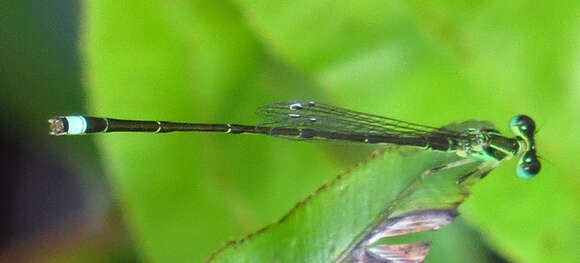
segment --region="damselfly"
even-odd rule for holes
[[[518,177],[526,179],[533,177],[540,171],[540,163],[537,157],[534,138],[535,124],[531,118],[525,115],[517,115],[508,122],[514,138],[504,136],[487,121],[470,121],[458,124],[453,124],[438,128],[354,111],[310,101],[294,101],[271,104],[257,109],[257,113],[263,117],[263,122],[258,125],[185,123],[178,122],[125,120],[84,116],[60,116],[49,119],[50,135],[77,135],[95,133],[124,132],[147,132],[156,133],[179,132],[220,132],[230,134],[261,134],[301,140],[334,140],[374,144],[393,144],[407,146],[421,147],[426,150],[453,152],[464,158],[473,158],[489,163],[494,163],[515,157],[518,161],[516,172]]]

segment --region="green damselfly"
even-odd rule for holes
[[[535,122],[527,115],[517,115],[510,120],[509,125],[514,137],[504,136],[487,121],[471,121],[438,128],[350,110],[311,101],[291,101],[271,104],[257,109],[257,113],[263,117],[263,122],[258,125],[186,123],[162,121],[144,121],[82,116],[60,116],[49,119],[50,135],[77,135],[95,133],[124,132],[147,132],[156,133],[179,132],[220,132],[230,134],[261,134],[301,140],[333,140],[375,144],[393,144],[407,146],[421,147],[426,150],[453,152],[462,157],[482,160],[486,163],[496,164],[503,160],[514,158],[518,159],[516,173],[518,177],[528,179],[539,173],[541,165],[536,154],[534,137],[535,133]],[[490,165],[489,171],[497,165]]]

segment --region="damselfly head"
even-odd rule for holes
[[[516,170],[517,176],[523,179],[528,179],[534,177],[540,171],[541,165],[537,157],[536,153],[534,136],[536,127],[534,120],[525,115],[517,115],[510,120],[510,128],[512,132],[518,139],[523,141],[522,145],[526,149],[520,149],[519,153],[523,153],[520,158]]]

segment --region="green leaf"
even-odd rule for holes
[[[436,230],[446,225],[457,215],[456,208],[464,199],[471,183],[456,184],[457,180],[471,171],[478,171],[480,162],[467,159],[462,159],[453,153],[442,153],[430,151],[418,151],[404,148],[399,151],[377,156],[326,184],[300,203],[289,213],[277,222],[239,241],[231,242],[214,256],[213,262],[321,262],[340,261],[360,259],[377,247],[373,246],[379,239],[428,230]],[[419,243],[419,247],[425,247],[425,243]]]

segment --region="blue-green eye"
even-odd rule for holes
[[[523,179],[529,179],[533,177],[538,173],[539,173],[541,167],[540,163],[537,158],[536,155],[535,151],[529,151],[523,155],[516,169],[516,172],[517,176]]]
[[[529,117],[525,115],[520,115],[513,117],[510,121],[510,127],[513,133],[517,135],[518,136],[528,138],[533,138],[535,131],[535,124],[533,120]]]

